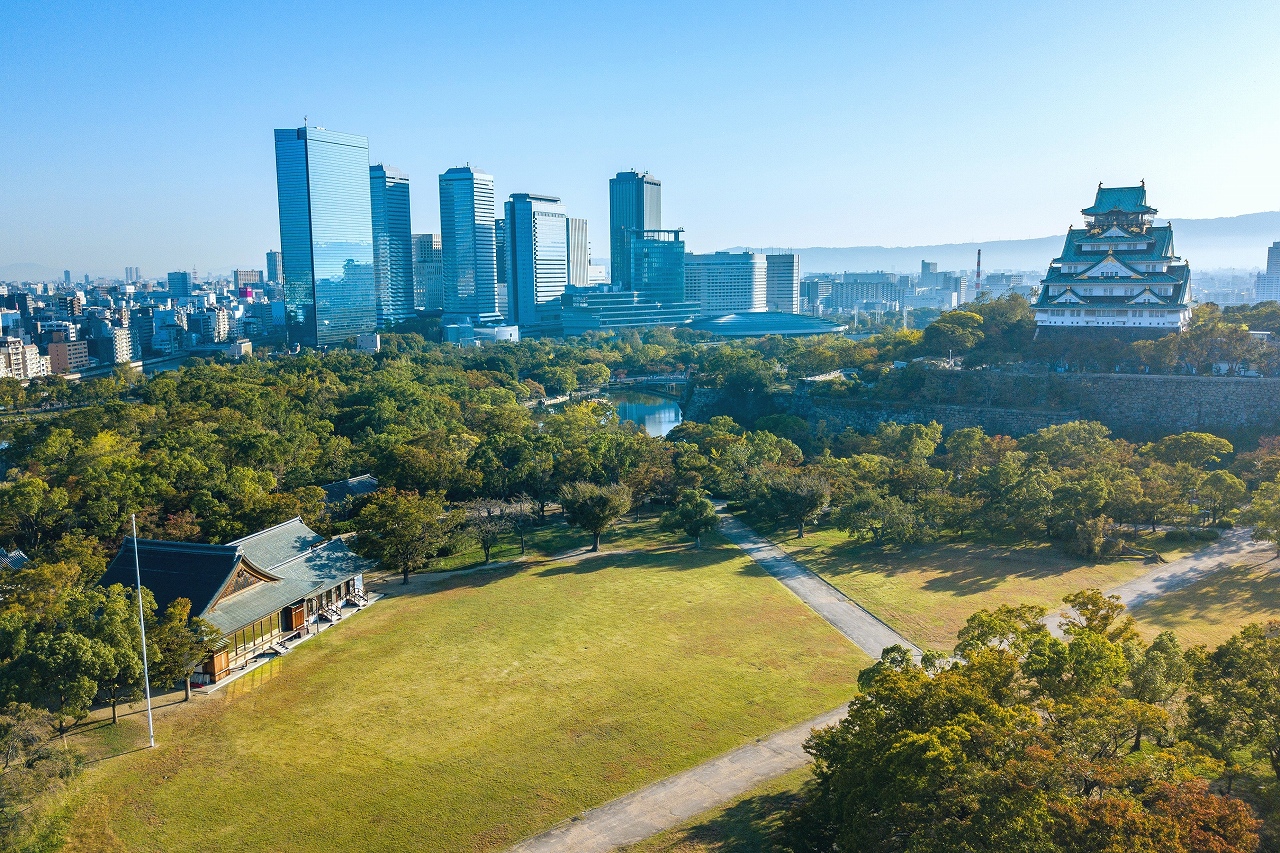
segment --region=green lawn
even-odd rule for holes
[[[1264,623],[1280,618],[1280,560],[1273,559],[1259,566],[1241,565],[1222,570],[1187,587],[1171,592],[1134,608],[1133,613],[1141,633],[1149,638],[1163,630],[1172,630],[1186,645],[1203,644],[1214,648],[1250,622]]]
[[[157,750],[128,753],[94,763],[75,786],[65,808],[69,851],[397,850],[494,851],[583,810],[847,701],[866,658],[734,548],[712,535],[701,553],[656,532],[650,519],[611,538],[610,547],[648,549],[643,552],[523,566],[448,578],[415,578],[407,588],[384,584],[392,596],[211,697],[164,709],[157,717]],[[141,744],[141,716],[127,721]]]
[[[1063,553],[1061,549],[1047,544],[1024,543],[1007,545],[947,542],[892,548],[851,541],[846,534],[830,526],[808,531],[803,539],[796,539],[794,531],[770,530],[773,541],[913,642],[937,650],[951,650],[957,632],[971,612],[1004,604],[1034,603],[1050,608],[1060,606],[1062,595],[1090,586],[1106,590],[1152,569],[1140,559],[1091,564]],[[1159,547],[1170,560],[1185,552],[1172,550],[1158,539],[1138,542],[1143,547]]]
[[[795,800],[800,789],[812,774],[807,767],[761,785],[726,805],[699,816],[683,826],[660,834],[640,843],[619,848],[618,853],[768,853],[776,849],[772,841],[782,820]]]

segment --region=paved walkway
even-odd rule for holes
[[[719,532],[744,551],[763,568],[847,638],[877,661],[885,647],[897,644],[910,649],[918,658],[920,651],[916,646],[775,545],[720,508],[722,520]]]
[[[1139,577],[1106,591],[1107,595],[1117,595],[1126,608],[1132,609],[1148,601],[1192,584],[1218,571],[1240,564],[1259,564],[1274,558],[1277,554],[1273,544],[1253,541],[1251,528],[1236,528],[1224,532],[1218,540],[1190,555],[1156,567]],[[1050,614],[1044,621],[1055,636],[1062,637],[1059,614]]]
[[[808,764],[810,759],[802,745],[812,729],[831,725],[846,716],[846,708],[842,706],[808,722],[739,748],[688,770],[635,791],[514,846],[509,853],[606,853],[621,845],[635,843],[673,827],[745,793],[760,784]]]
[[[671,828],[742,795],[762,783],[810,763],[802,745],[812,729],[830,726],[844,717],[848,706],[842,706],[803,724],[759,740],[594,809],[514,846],[509,853],[606,853],[621,845],[634,843]],[[777,547],[732,516],[719,504],[722,521],[719,532],[742,550],[853,643],[877,660],[885,647],[898,643],[919,655],[919,649]]]

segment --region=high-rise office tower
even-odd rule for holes
[[[128,266],[125,269],[125,275],[124,279],[126,284],[138,283],[140,276],[140,270],[138,267]]]
[[[663,304],[683,303],[685,299],[685,246],[682,229],[631,232],[627,241],[627,253],[630,259],[630,289],[643,295],[646,299]]]
[[[271,284],[281,284],[280,265],[280,252],[276,251],[268,251],[266,254],[266,270],[267,282]]]
[[[313,127],[275,130],[275,142],[280,223],[282,272],[286,307],[286,329],[289,343],[316,348],[339,344],[358,335],[375,331],[377,320],[373,267],[373,242],[367,138]]]
[[[64,270],[63,279],[64,285],[69,286],[71,283],[71,274],[69,270]]]
[[[430,311],[438,311],[443,309],[443,287],[441,237],[437,234],[413,234],[413,265],[415,306]]]
[[[1258,274],[1255,287],[1255,302],[1280,301],[1280,242],[1275,242],[1268,248],[1266,271]]]
[[[629,289],[631,285],[630,275],[632,264],[627,243],[633,233],[661,229],[661,182],[654,176],[632,170],[618,173],[610,182],[610,248],[612,283]]]
[[[800,268],[798,254],[771,254],[766,256],[766,310],[775,312],[794,313],[798,312],[800,292]]]
[[[767,269],[765,256],[753,253],[718,252],[711,254],[690,254],[685,257],[685,297],[687,301],[699,303],[702,314],[712,316],[729,313],[762,311],[766,310]]]
[[[494,182],[492,176],[466,166],[449,169],[439,177],[440,195],[444,315],[453,318],[469,317],[492,321],[501,316],[496,267]]]
[[[511,283],[508,269],[507,248],[508,234],[507,230],[508,220],[500,218],[494,221],[495,243],[496,279],[500,304],[500,310],[504,317],[510,318],[510,289]]]
[[[378,164],[369,168],[372,220],[374,240],[374,276],[379,326],[387,326],[414,316],[412,235],[410,217],[410,192],[408,176],[392,167]]]
[[[579,287],[588,287],[588,272],[590,264],[587,224],[587,220],[579,218],[567,218],[568,235],[568,243],[569,270],[568,279],[569,284]]]
[[[191,273],[184,271],[167,273],[167,285],[170,296],[175,297],[186,297],[191,295],[193,285]]]
[[[568,220],[564,206],[558,198],[524,193],[513,194],[505,206],[507,259],[511,308],[508,319],[522,327],[554,324],[560,320],[561,298],[568,283],[569,269],[569,243]]]

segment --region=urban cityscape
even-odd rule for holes
[[[1280,6],[1251,0],[1210,7],[1181,0],[1086,9],[989,1],[901,4],[449,4],[124,6],[17,2],[0,10],[0,211],[0,845],[0,853],[293,850],[461,853],[1280,853],[1280,173],[1273,155],[1280,81],[1272,48]]]

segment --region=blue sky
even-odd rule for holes
[[[466,161],[495,174],[500,199],[519,190],[556,194],[589,222],[595,255],[607,252],[607,178],[622,168],[649,169],[664,181],[664,225],[684,227],[694,251],[741,245],[906,245],[1047,235],[1077,221],[1096,184],[1147,181],[1152,203],[1170,217],[1208,217],[1280,209],[1280,5],[1274,2],[936,3],[600,3],[130,4],[4,2],[0,14],[0,263],[27,262],[117,275],[135,263],[149,276],[177,268],[262,267],[262,252],[279,244],[271,129],[311,123],[369,136],[372,156],[411,174],[415,232],[437,229],[437,173]]]

